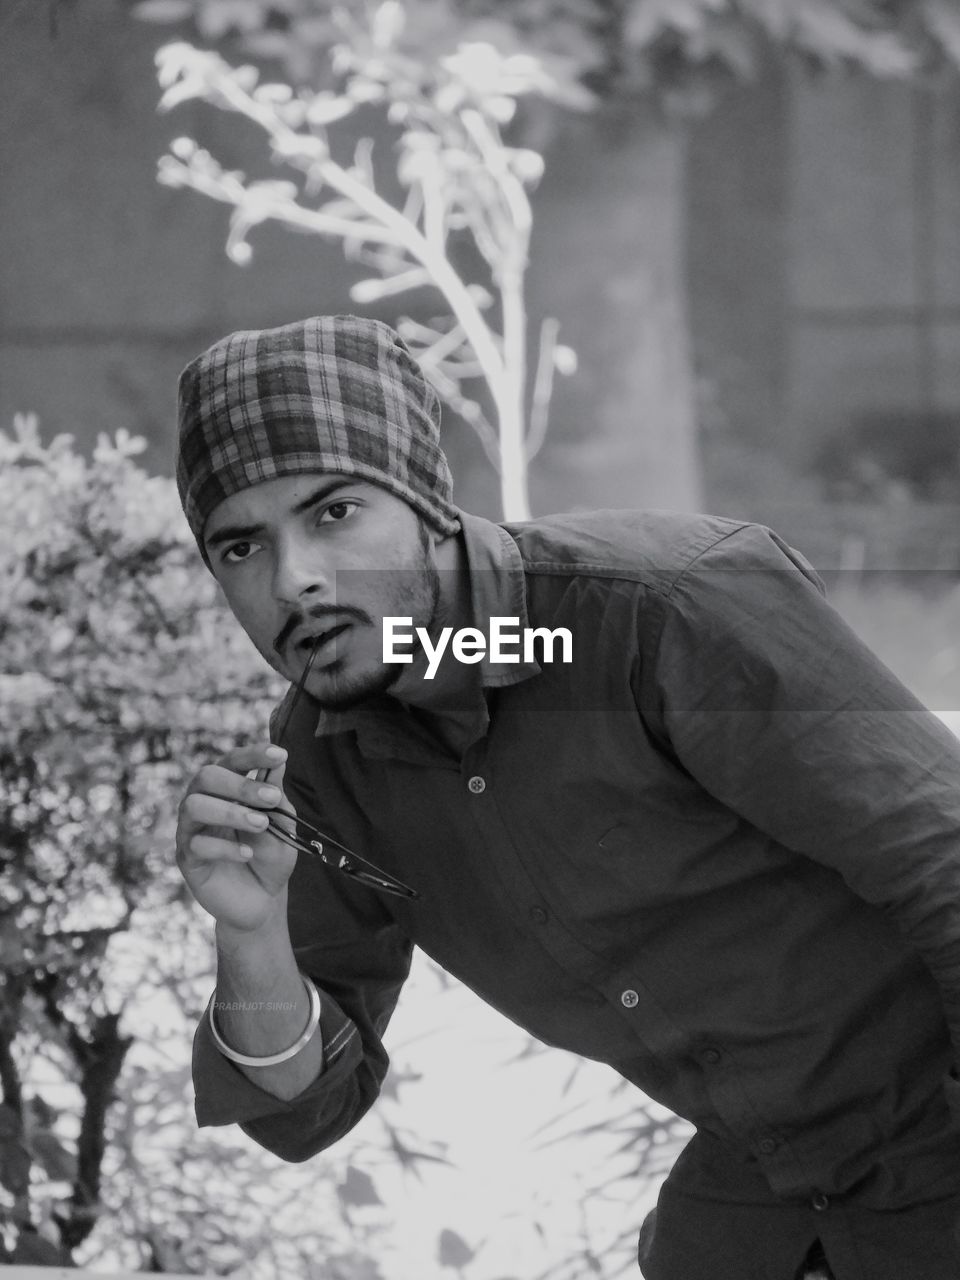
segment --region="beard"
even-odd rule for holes
[[[350,571],[345,577],[374,584],[381,575],[384,579],[378,593],[381,616],[411,616],[413,635],[420,626],[432,635],[442,624],[440,605],[440,575],[433,561],[429,534],[425,522],[418,518],[418,549],[412,564],[390,570]],[[347,711],[377,697],[388,693],[403,673],[405,665],[373,660],[352,671],[348,656],[338,656],[307,677],[306,690],[321,708],[328,711]],[[365,628],[375,629],[375,621],[366,611],[356,606],[333,607],[320,611],[304,610],[304,617],[321,617],[333,614],[352,616]],[[414,658],[422,648],[416,640]],[[353,636],[354,648],[360,647]]]

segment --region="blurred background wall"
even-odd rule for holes
[[[592,506],[695,505],[772,523],[822,566],[957,568],[960,555],[960,92],[853,76],[809,75],[771,55],[754,84],[729,87],[712,112],[653,140],[639,115],[612,110],[555,121],[542,133],[548,171],[534,198],[536,217],[529,288],[531,313],[552,312],[580,358],[579,373],[557,384],[550,436],[532,471],[534,512]],[[193,102],[159,118],[153,52],[169,32],[132,20],[122,0],[87,0],[57,12],[40,3],[15,4],[2,15],[0,53],[0,215],[6,238],[0,261],[0,424],[17,411],[36,411],[45,435],[70,430],[83,443],[122,426],[149,438],[148,469],[170,473],[178,371],[201,347],[230,329],[275,324],[318,311],[354,310],[341,248],[268,225],[255,232],[253,265],[239,269],[224,256],[225,208],[155,183],[155,161],[177,133],[194,134],[227,166],[250,170],[263,148],[230,117]],[[640,356],[668,365],[674,344],[643,332],[661,302],[646,234],[654,222],[686,271],[686,317],[696,373],[697,483],[679,494],[654,465],[671,446],[657,426],[670,418],[646,395]],[[462,506],[496,517],[495,481],[469,429],[449,416],[446,437]]]

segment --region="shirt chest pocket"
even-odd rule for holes
[[[595,850],[598,856],[610,859],[622,858],[629,855],[638,849],[641,839],[641,834],[639,830],[624,823],[618,823],[603,830],[595,842]]]
[[[658,856],[640,824],[621,822],[606,827],[593,839],[587,852],[590,869],[599,874],[605,883],[618,882],[650,887],[657,877],[658,862],[662,868],[663,858]]]
[[[749,881],[783,875],[784,858],[769,839],[743,823],[730,810],[704,821],[703,815],[679,812],[669,823],[635,817],[610,824],[591,840],[586,861],[601,873],[607,884],[617,883],[635,888],[647,902],[673,903],[703,901],[714,895],[734,895]]]
[[[584,904],[596,901],[622,900],[625,889],[641,891],[655,876],[656,855],[641,825],[632,823],[608,821],[602,825],[578,832],[572,832],[555,847],[552,865],[558,870],[563,867],[564,892]]]
[[[699,832],[678,830],[667,832],[636,819],[610,824],[593,837],[589,849],[584,851],[588,868],[608,888],[618,886],[647,903],[674,901],[688,890],[694,891],[709,862],[707,843]]]

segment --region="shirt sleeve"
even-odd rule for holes
[[[956,1060],[960,1063],[960,742],[878,659],[825,599],[823,584],[808,563],[767,528],[746,524],[720,540],[688,566],[657,598],[662,620],[649,640],[641,636],[642,705],[647,706],[668,750],[711,795],[786,847],[835,870],[858,896],[888,913],[933,974],[941,993]]]
[[[288,922],[293,949],[299,968],[316,982],[321,998],[320,1032],[324,1043],[324,1067],[314,1081],[296,1097],[285,1102],[257,1086],[217,1049],[204,1015],[194,1039],[193,1070],[198,1125],[238,1124],[247,1135],[285,1161],[302,1161],[334,1144],[358,1122],[377,1099],[390,1062],[382,1040],[412,962],[412,944],[391,919],[377,893],[301,854],[288,886]],[[317,822],[306,788],[287,769],[285,791],[300,817]]]

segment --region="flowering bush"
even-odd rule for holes
[[[197,970],[182,934],[196,918],[172,857],[176,799],[199,764],[220,754],[238,739],[261,736],[281,684],[242,634],[200,562],[171,481],[147,477],[132,461],[144,443],[121,432],[113,441],[101,436],[91,461],[77,454],[68,435],[42,445],[34,420],[18,418],[12,435],[0,431],[0,625],[3,659],[0,675],[0,980],[4,995],[0,1025],[0,1189],[9,1210],[8,1253],[19,1237],[20,1260],[61,1261],[92,1232],[99,1212],[108,1110],[132,1038],[121,1033],[121,1012],[137,986],[136,976],[110,963],[111,946],[125,931],[142,929],[149,915],[167,935],[165,961],[152,980],[178,987],[185,1006],[197,1003]],[[38,1078],[57,1079],[70,1096],[73,1134],[33,1086]],[[209,954],[199,967],[209,989]]]

